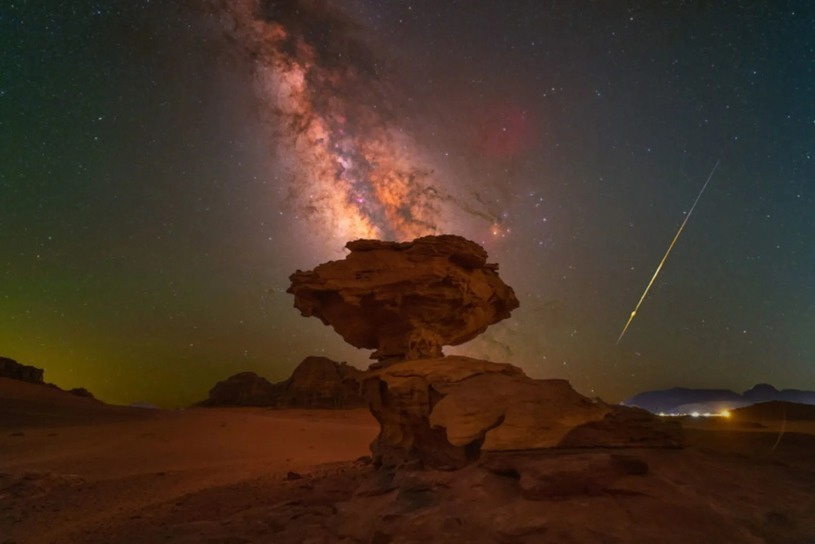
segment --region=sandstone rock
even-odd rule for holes
[[[33,383],[40,384],[44,383],[43,378],[44,370],[31,366],[19,364],[15,360],[4,357],[0,357],[0,377],[8,378]]]
[[[371,240],[356,240],[345,245],[351,251],[344,260],[321,264],[312,271],[297,271],[290,277],[291,285],[287,291],[295,296],[295,306],[305,316],[316,316],[325,324],[331,326],[350,344],[356,347],[376,350],[371,357],[382,361],[441,357],[443,345],[458,345],[475,337],[490,325],[508,317],[519,304],[512,289],[498,277],[496,264],[487,264],[487,254],[481,246],[458,236],[444,235],[425,237],[402,243]]]
[[[310,356],[303,360],[294,371],[291,377],[281,384],[282,390],[275,403],[279,407],[332,408],[346,408],[363,407],[368,405],[359,393],[359,383],[360,377],[363,372],[345,363],[339,363],[324,357]]]
[[[632,455],[590,451],[585,453],[552,451],[547,454],[540,452],[502,452],[486,454],[478,465],[493,473],[518,479],[521,493],[526,500],[542,500],[559,499],[575,496],[598,496],[614,491],[624,478],[631,476],[644,476],[648,474],[649,468],[647,463]]]
[[[243,372],[232,376],[226,380],[218,383],[210,390],[208,399],[202,402],[203,406],[272,406],[278,394],[278,387],[253,372]]]
[[[763,443],[756,433],[747,433],[758,442],[742,444],[741,455],[691,448],[683,450],[649,449],[547,450],[485,453],[480,461],[455,472],[401,467],[393,469],[346,465],[346,470],[329,475],[304,473],[304,482],[295,482],[275,501],[265,500],[262,508],[251,502],[253,517],[231,517],[229,527],[274,526],[273,534],[260,534],[257,540],[286,544],[307,542],[404,544],[448,542],[483,544],[597,543],[632,544],[676,544],[719,542],[746,544],[811,542],[813,504],[810,462],[803,462],[796,471],[789,464],[767,463],[763,453],[753,452],[756,443]],[[812,441],[808,440],[798,451],[809,459]],[[724,440],[732,447],[731,436]]]
[[[388,467],[416,459],[433,468],[457,469],[472,463],[480,457],[482,451],[508,451],[553,448],[642,447],[678,447],[681,443],[681,430],[674,424],[663,421],[641,410],[612,406],[593,401],[575,392],[565,380],[535,380],[528,377],[518,368],[505,363],[494,363],[458,356],[401,362],[367,373],[362,386],[372,412],[380,423],[380,434],[372,445],[375,461]]]
[[[683,442],[681,425],[678,421],[658,418],[646,411],[635,407],[617,406],[612,406],[607,414],[600,421],[592,421],[576,427],[567,434],[560,443],[560,447],[569,448],[581,448],[594,447],[598,444],[602,444],[607,447],[652,447],[656,441],[661,447],[680,448]]]
[[[513,292],[497,275],[497,265],[487,264],[487,254],[479,245],[457,236],[427,236],[407,243],[359,240],[346,244],[351,253],[343,260],[325,263],[308,272],[293,273],[289,292],[295,296],[295,305],[304,316],[315,316],[334,328],[348,343],[361,348],[377,348],[372,357],[381,360],[362,376],[361,390],[380,426],[380,433],[370,448],[378,466],[403,466],[410,463],[445,469],[460,469],[478,460],[483,451],[539,450],[553,448],[640,447],[678,447],[681,443],[680,429],[640,410],[610,406],[577,394],[565,380],[533,380],[515,366],[461,357],[441,357],[441,346],[465,342],[485,330],[487,326],[509,316],[518,303]]]
[[[286,380],[274,384],[252,372],[239,373],[216,385],[210,390],[208,399],[200,403],[201,406],[261,406],[283,408],[346,408],[365,407],[367,403],[359,393],[359,382],[362,371],[343,363],[338,363],[327,358],[310,356],[304,359],[295,369],[291,377]]]

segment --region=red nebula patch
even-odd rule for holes
[[[537,131],[532,118],[531,112],[516,105],[505,105],[496,106],[485,110],[483,119],[477,124],[478,130],[475,142],[476,148],[484,155],[489,158],[502,159],[515,158],[530,150],[534,146],[537,135]]]

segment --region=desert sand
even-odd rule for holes
[[[206,528],[237,509],[255,507],[297,481],[285,479],[289,472],[310,471],[323,464],[350,461],[369,454],[368,445],[379,429],[368,410],[295,410],[277,411],[255,408],[223,409],[196,409],[169,411],[108,406],[93,400],[71,396],[47,387],[0,378],[0,543],[156,542],[156,531],[162,532],[162,541],[193,542],[238,542],[242,540],[206,540],[219,532]],[[188,505],[203,493],[208,497],[204,504]],[[116,532],[124,526],[127,533]]]
[[[685,420],[687,447],[681,450],[568,451],[551,454],[558,494],[504,505],[502,496],[519,483],[511,478],[488,476],[473,467],[456,472],[415,473],[431,482],[392,497],[380,490],[367,454],[379,427],[367,410],[271,410],[259,408],[197,409],[170,411],[109,406],[40,385],[0,379],[0,543],[211,543],[364,542],[334,537],[326,521],[339,512],[348,523],[360,523],[359,534],[375,516],[365,511],[346,512],[348,505],[370,504],[372,509],[399,508],[399,514],[377,518],[416,528],[368,542],[552,542],[556,543],[695,542],[805,543],[815,541],[815,423],[797,420],[794,433],[781,420]],[[621,459],[631,468],[648,467],[647,477],[631,469],[609,492],[581,488],[586,466],[604,467],[607,459]],[[442,533],[425,531],[428,522],[441,516],[461,520]],[[528,520],[528,527],[519,530],[518,519]],[[506,537],[496,540],[503,523]]]

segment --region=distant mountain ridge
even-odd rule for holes
[[[654,413],[680,413],[705,412],[716,413],[724,410],[738,408],[764,402],[779,401],[815,405],[815,391],[791,389],[780,390],[769,384],[761,383],[740,394],[728,389],[707,389],[675,388],[642,392],[623,401],[624,405],[640,407]]]

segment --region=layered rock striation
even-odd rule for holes
[[[647,447],[672,448],[681,446],[681,432],[678,423],[659,420],[643,410],[610,405],[581,396],[564,380],[536,380],[528,377],[517,367],[504,363],[495,363],[458,356],[402,362],[369,373],[363,380],[363,392],[370,403],[370,409],[381,425],[380,434],[372,445],[375,463],[393,467],[416,460],[431,468],[458,469],[478,460],[484,452],[500,452],[557,448],[633,448]]]
[[[298,271],[291,275],[289,293],[294,295],[296,306],[305,317],[314,316],[332,327],[350,344],[356,347],[376,350],[370,357],[382,361],[405,360],[442,357],[442,346],[461,344],[484,332],[488,326],[506,318],[519,304],[512,289],[501,280],[497,273],[498,265],[487,263],[487,254],[481,246],[458,235],[426,236],[405,243],[364,240],[350,241],[346,246],[350,252],[344,260],[327,262],[310,271]]]

